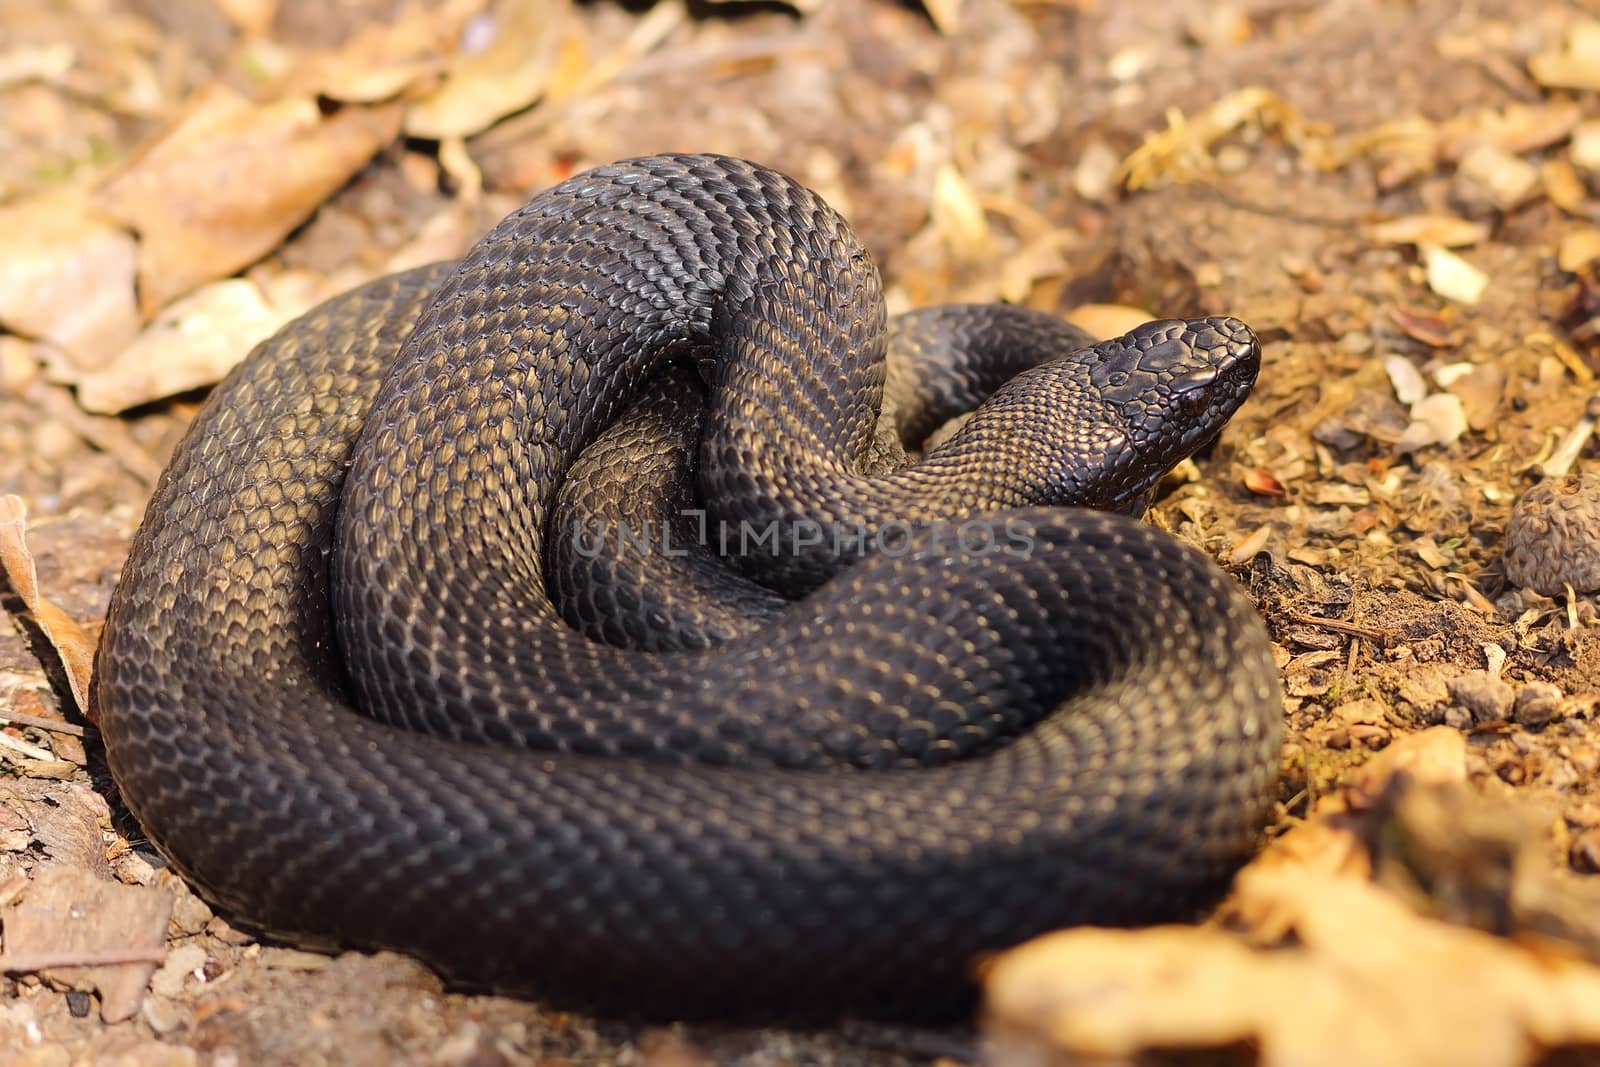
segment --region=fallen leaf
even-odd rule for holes
[[[140,324],[135,299],[136,246],[132,236],[108,220],[100,220],[90,211],[81,194],[69,191],[0,208],[0,322],[16,333],[48,342],[62,351],[74,367],[87,369],[102,365],[132,339]]]
[[[1114,182],[1119,163],[1119,159],[1114,150],[1103,139],[1095,138],[1089,142],[1079,154],[1072,173],[1074,191],[1085,199],[1103,203],[1109,200],[1114,190]]]
[[[1583,179],[1573,165],[1567,159],[1546,160],[1539,169],[1540,182],[1544,193],[1555,205],[1568,214],[1578,217],[1586,217],[1588,192]]]
[[[35,565],[25,539],[27,510],[22,498],[12,495],[0,496],[0,571],[35,623],[57,652],[79,710],[88,714],[88,700],[96,641],[73,619],[40,593]]]
[[[1540,189],[1539,172],[1537,167],[1495,145],[1486,143],[1474,146],[1460,160],[1457,173],[1458,181],[1470,188],[1480,190],[1494,208],[1502,212],[1512,211],[1526,202]]]
[[[1454,444],[1469,427],[1461,399],[1452,393],[1434,393],[1411,405],[1410,411],[1411,421],[1394,447],[1398,453],[1403,454],[1431,446]]]
[[[439,140],[464,137],[480,132],[499,119],[528,107],[541,97],[549,82],[571,13],[569,0],[515,0],[497,5],[492,13],[480,17],[491,20],[491,42],[481,50],[462,55],[449,65],[439,89],[409,107],[403,124],[410,136]]]
[[[1389,312],[1390,319],[1409,337],[1432,347],[1443,347],[1458,343],[1459,339],[1446,321],[1438,314],[1399,307],[1390,307]]]
[[[289,98],[263,105],[254,104],[225,87],[213,84],[195,95],[181,117],[145,147],[99,190],[98,203],[139,233],[139,293],[142,313],[148,318],[165,303],[207,281],[227,275],[265,255],[399,132],[400,106],[345,107],[325,116],[311,97]]]
[[[1070,323],[1084,330],[1097,339],[1107,339],[1120,336],[1155,318],[1147,310],[1126,305],[1106,304],[1084,304],[1074,308],[1064,316]]]
[[[1410,360],[1398,355],[1391,355],[1384,358],[1384,367],[1395,393],[1396,399],[1408,406],[1416,404],[1427,395],[1428,387],[1420,372]]]
[[[1404,244],[1427,245],[1450,248],[1474,245],[1487,240],[1490,231],[1486,225],[1447,215],[1420,214],[1400,217],[1366,227],[1368,238],[1379,244]]]
[[[1476,148],[1487,145],[1511,155],[1519,155],[1551,147],[1569,137],[1582,117],[1582,109],[1573,101],[1555,100],[1529,104],[1512,104],[1502,108],[1484,108],[1458,113],[1439,127],[1439,155],[1447,161],[1459,161]]]
[[[1582,20],[1570,29],[1560,49],[1539,53],[1529,58],[1529,69],[1536,82],[1546,87],[1587,90],[1600,90],[1600,20]]]
[[[1593,174],[1600,173],[1600,120],[1591,120],[1579,124],[1572,132],[1569,154],[1572,165]]]
[[[1442,374],[1438,375],[1439,382],[1459,398],[1469,426],[1473,429],[1481,432],[1492,426],[1499,416],[1507,382],[1507,373],[1502,365],[1492,364],[1468,365],[1468,370],[1446,382]]]
[[[214,0],[217,7],[235,26],[247,35],[254,36],[264,35],[270,28],[277,14],[279,4],[277,0]]]
[[[984,968],[986,1061],[1001,1067],[1044,1067],[1092,1062],[1142,1062],[1147,1052],[1242,1052],[1257,1067],[1342,1067],[1346,1064],[1449,1064],[1453,1067],[1524,1067],[1562,1048],[1584,1049],[1600,1041],[1600,967],[1595,967],[1594,889],[1550,876],[1542,845],[1530,831],[1534,808],[1507,812],[1504,800],[1480,797],[1466,787],[1466,742],[1459,730],[1438,726],[1398,741],[1372,759],[1343,787],[1319,802],[1316,815],[1279,838],[1242,872],[1216,920],[1204,927],[1162,926],[1134,932],[1083,928],[1047,935],[992,959]],[[1512,937],[1434,917],[1434,911],[1471,922],[1486,920]],[[1372,880],[1404,885],[1403,896]]]
[[[993,243],[985,211],[971,185],[954,163],[946,162],[935,173],[930,209],[932,224],[943,239],[952,258],[959,260],[980,260],[992,250]]]
[[[236,277],[207,284],[166,307],[120,355],[107,366],[76,378],[79,402],[86,411],[110,414],[199,387],[215,384],[260,341],[304,310],[304,306],[279,307],[269,304],[254,282]]]
[[[1588,227],[1564,234],[1558,248],[1557,258],[1559,269],[1569,272],[1575,272],[1587,264],[1600,257],[1600,228]]]
[[[276,96],[320,96],[347,103],[380,103],[417,89],[443,73],[452,42],[460,38],[469,13],[461,3],[410,6],[397,20],[373,22],[337,48],[298,58],[274,90]]]
[[[0,89],[34,80],[54,82],[70,71],[77,61],[77,49],[66,41],[47,44],[30,44],[13,47],[0,52]]]
[[[956,34],[960,27],[963,0],[923,0],[923,5],[939,32],[947,36]]]
[[[1255,467],[1246,472],[1243,482],[1248,491],[1258,496],[1273,497],[1281,497],[1286,495],[1287,490],[1281,481],[1265,468]]]
[[[1428,285],[1438,295],[1465,305],[1476,305],[1488,283],[1487,275],[1462,258],[1442,247],[1424,244],[1421,248],[1426,266]]]
[[[36,873],[23,896],[4,911],[5,953],[0,958],[0,968],[39,973],[70,988],[98,991],[101,999],[101,1019],[109,1024],[129,1019],[137,1012],[146,985],[165,954],[164,945],[174,897],[161,890],[103,880],[76,866],[55,866]]]
[[[1287,101],[1264,87],[1249,86],[1228,94],[1189,119],[1175,109],[1168,112],[1168,128],[1146,136],[1142,145],[1123,160],[1116,177],[1130,192],[1164,181],[1187,182],[1214,172],[1216,166],[1210,155],[1210,145],[1235,130],[1252,123],[1281,133],[1290,144],[1301,145],[1323,134],[1320,128],[1309,125]]]
[[[1580,962],[1539,956],[1489,934],[1419,917],[1393,896],[1358,879],[1264,869],[1242,873],[1237,892],[1292,916],[1293,942],[1283,947],[1254,949],[1229,932],[1206,928],[1162,927],[1139,932],[1083,929],[1048,935],[1001,956],[986,973],[984,1031],[994,1067],[1077,1063],[1076,1057],[1131,1058],[1147,1050],[1251,1048],[1258,1067],[1345,1067],[1350,1064],[1449,1064],[1453,1067],[1513,1067],[1535,1063],[1547,1049],[1600,1042],[1600,969]]]

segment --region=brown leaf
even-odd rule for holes
[[[541,97],[548,85],[571,12],[569,0],[516,0],[496,7],[493,40],[481,51],[465,54],[452,63],[439,89],[407,110],[404,129],[412,136],[436,139],[471,136],[507,115],[526,108]]]
[[[1551,1049],[1600,1043],[1600,967],[1595,966],[1594,889],[1548,875],[1533,808],[1510,814],[1502,801],[1476,797],[1466,786],[1466,741],[1457,730],[1441,726],[1399,741],[1371,760],[1352,786],[1329,798],[1331,810],[1291,829],[1241,872],[1218,920],[1207,927],[1164,926],[1135,932],[1082,929],[1047,935],[1000,956],[985,967],[985,1030],[995,1067],[1134,1060],[1150,1050],[1250,1050],[1249,1061],[1265,1067],[1339,1067],[1351,1063],[1447,1063],[1457,1067],[1532,1065]],[[1372,883],[1374,873],[1411,874],[1402,896]],[[1463,926],[1418,914],[1406,901],[1469,924]],[[1509,912],[1511,937],[1491,936],[1477,923],[1503,929]]]
[[[1150,1049],[1219,1049],[1248,1045],[1260,1067],[1341,1067],[1356,1063],[1447,1063],[1457,1067],[1505,1067],[1535,1063],[1547,1048],[1600,1042],[1600,969],[1579,962],[1540,956],[1504,939],[1417,916],[1391,895],[1355,878],[1320,876],[1293,870],[1256,870],[1240,877],[1239,892],[1291,916],[1295,938],[1286,948],[1254,949],[1227,932],[1206,928],[1164,927],[1138,932],[1083,929],[1048,935],[1000,957],[987,974],[985,1028],[996,1067],[1074,1063],[1095,1055],[1122,1062]]]
[[[1459,336],[1441,316],[1432,312],[1393,306],[1388,309],[1390,319],[1409,337],[1431,347],[1439,348],[1459,343]]]
[[[461,3],[413,6],[393,22],[374,22],[336,49],[304,57],[275,90],[278,96],[318,95],[348,103],[376,103],[392,99],[443,73],[451,42],[459,38],[470,11]]]
[[[258,106],[223,86],[214,85],[197,93],[182,116],[99,190],[99,203],[139,233],[139,283],[141,311],[147,318],[168,301],[209,280],[225,276],[268,253],[399,131],[400,106],[347,107],[325,116],[311,97],[289,98]]]
[[[79,404],[88,412],[111,414],[184,391],[215,384],[256,345],[305,308],[299,304],[285,308],[269,304],[256,284],[244,278],[227,278],[203,286],[163,309],[147,328],[108,365],[76,379]]]
[[[1589,19],[1576,23],[1570,30],[1560,49],[1543,52],[1529,58],[1529,69],[1535,80],[1547,88],[1583,89],[1592,90],[1600,89],[1600,20]]]
[[[1256,495],[1270,497],[1281,497],[1286,495],[1286,488],[1281,481],[1265,468],[1255,467],[1246,472],[1243,481],[1247,490]]]
[[[59,656],[79,709],[86,712],[96,643],[78,623],[39,592],[36,568],[25,541],[26,505],[19,496],[0,496],[0,571]]]
[[[105,881],[78,867],[60,866],[38,872],[20,902],[4,911],[5,947],[0,966],[13,971],[44,971],[49,977],[69,987],[99,990],[102,1020],[110,1023],[131,1018],[137,1011],[147,982],[161,959],[174,897],[160,890]]]
[[[62,349],[73,366],[86,369],[99,366],[118,352],[136,334],[139,324],[134,285],[136,244],[130,235],[109,221],[95,218],[79,193],[65,192],[0,209],[0,322],[16,333],[47,341]]]
[[[1108,304],[1083,304],[1074,308],[1064,316],[1068,321],[1098,339],[1114,338],[1130,331],[1143,324],[1152,320],[1153,316],[1143,309],[1126,305]]]
[[[1448,215],[1412,215],[1400,217],[1367,227],[1367,236],[1379,244],[1424,244],[1451,248],[1477,244],[1487,239],[1489,232],[1487,225]]]

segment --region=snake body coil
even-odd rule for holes
[[[131,811],[189,881],[236,918],[297,941],[405,949],[465,982],[645,1013],[939,1015],[969,1002],[972,958],[1062,924],[1142,922],[1181,916],[1216,893],[1250,852],[1270,807],[1281,730],[1276,676],[1262,624],[1242,592],[1205,557],[1131,518],[1053,506],[1137,509],[1161,472],[1214,436],[1254,383],[1258,356],[1250,331],[1229,319],[1162,322],[995,382],[943,381],[945,396],[994,393],[958,432],[914,462],[867,463],[884,386],[885,319],[875,269],[841,220],[811,193],[770,170],[718,156],[633,159],[578,176],[536,197],[477,244],[462,262],[382,279],[313,310],[264,344],[213,394],[160,482],[114,595],[98,659],[96,705],[111,770]],[[664,621],[631,591],[555,604],[551,589],[572,584],[558,497],[586,496],[583,456],[672,366],[695,369],[707,382],[693,463],[698,499],[719,526],[768,537],[727,580],[730,599],[753,595],[771,621],[731,633],[712,626],[668,653],[625,648],[577,633],[561,611],[616,643]],[[998,352],[1036,346],[1020,313],[974,307],[941,313]],[[726,592],[701,572],[669,601]],[[656,623],[611,625],[588,614],[631,611]]]

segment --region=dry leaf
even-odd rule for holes
[[[1539,168],[1539,175],[1544,194],[1558,207],[1569,215],[1584,217],[1588,216],[1587,187],[1576,169],[1567,159],[1555,158],[1546,160]]]
[[[207,281],[228,275],[266,254],[398,133],[400,110],[396,105],[345,108],[324,116],[313,98],[291,98],[256,106],[226,87],[214,85],[196,94],[183,114],[165,133],[149,144],[99,191],[99,204],[138,231],[140,308],[147,318],[168,301]]]
[[[1495,208],[1504,213],[1521,206],[1539,190],[1539,169],[1532,164],[1492,144],[1479,144],[1464,154],[1458,166],[1458,178],[1470,187],[1481,189]]]
[[[1448,445],[1457,441],[1468,428],[1468,422],[1460,397],[1452,393],[1437,393],[1425,397],[1410,407],[1411,421],[1395,445],[1396,451],[1402,454],[1435,445]]]
[[[1420,214],[1400,217],[1366,227],[1368,239],[1380,244],[1404,244],[1431,245],[1448,248],[1475,245],[1488,239],[1489,231],[1486,225],[1447,215]]]
[[[1070,268],[1066,253],[1079,239],[1074,231],[1062,229],[1047,232],[1031,240],[1023,247],[1007,257],[1001,268],[999,295],[1003,301],[1022,304],[1042,279],[1064,276]]]
[[[1087,144],[1079,156],[1073,170],[1073,186],[1076,193],[1085,199],[1103,203],[1109,200],[1112,193],[1119,162],[1116,152],[1103,140],[1096,138]]]
[[[1346,786],[1320,801],[1317,816],[1284,834],[1242,871],[1216,922],[1206,927],[1159,927],[1136,932],[1082,929],[1048,935],[1001,955],[985,968],[985,1034],[995,1067],[1139,1061],[1149,1052],[1249,1050],[1246,1061],[1264,1067],[1343,1067],[1347,1064],[1449,1064],[1453,1067],[1516,1067],[1539,1062],[1548,1050],[1600,1043],[1600,970],[1592,962],[1592,891],[1578,885],[1522,880],[1520,856],[1542,857],[1527,869],[1546,872],[1542,849],[1497,801],[1478,800],[1466,791],[1466,740],[1452,727],[1436,727],[1402,739],[1368,761]],[[1464,902],[1471,916],[1483,907],[1502,924],[1507,906],[1515,913],[1513,930],[1542,938],[1535,944],[1421,916],[1407,905],[1409,898],[1432,910]],[[1402,877],[1407,862],[1419,865],[1402,898],[1371,883],[1376,871]],[[1425,884],[1444,889],[1448,900],[1410,895]],[[1474,884],[1472,876],[1491,855],[1494,869]],[[1376,862],[1367,843],[1380,846]]]
[[[69,43],[58,42],[49,44],[17,46],[0,52],[0,89],[34,80],[54,82],[71,70],[77,60],[77,50]]]
[[[1592,174],[1600,173],[1600,120],[1591,120],[1579,124],[1572,133],[1569,155],[1573,165]]]
[[[1547,148],[1568,138],[1582,116],[1581,109],[1572,101],[1547,101],[1534,104],[1512,104],[1502,108],[1487,108],[1459,113],[1439,127],[1439,155],[1447,161],[1459,161],[1478,146],[1488,145],[1508,154],[1519,155]]]
[[[1248,491],[1255,495],[1269,497],[1281,497],[1286,495],[1287,490],[1283,483],[1268,470],[1261,467],[1255,467],[1247,471],[1243,479],[1243,483]]]
[[[181,392],[215,384],[260,341],[306,308],[302,306],[280,307],[268,304],[254,282],[233,277],[206,285],[165,308],[111,364],[76,379],[79,403],[86,411],[111,414]]]
[[[90,687],[96,643],[77,622],[40,593],[35,565],[25,540],[26,506],[22,499],[13,495],[0,496],[0,571],[35,623],[57,652],[79,710],[87,713]]]
[[[174,898],[171,893],[150,887],[125,885],[98,878],[80,867],[55,866],[36,874],[19,901],[4,911],[5,953],[0,962],[16,970],[43,971],[48,977],[69,987],[100,992],[102,1020],[109,1023],[130,1019],[138,1010],[147,983],[165,953],[164,946]]]
[[[1106,339],[1120,336],[1155,318],[1145,309],[1125,305],[1105,304],[1085,304],[1074,308],[1064,316],[1068,321],[1098,339]]]
[[[1529,69],[1535,80],[1545,87],[1587,90],[1600,90],[1600,21],[1585,20],[1573,26],[1560,50],[1545,52],[1532,56],[1529,61]]]
[[[939,32],[948,36],[956,34],[960,27],[963,0],[923,0],[923,5]]]
[[[395,98],[416,85],[440,74],[446,67],[444,56],[450,42],[458,36],[464,20],[454,5],[444,5],[442,11],[432,7],[414,7],[396,21],[370,24],[339,48],[309,56],[296,65],[276,91],[277,96],[321,96],[349,103],[377,103]]]
[[[1420,372],[1410,360],[1398,355],[1389,355],[1384,358],[1384,365],[1397,399],[1404,405],[1412,405],[1423,399],[1428,393],[1427,385]]]
[[[1165,180],[1185,182],[1210,173],[1216,168],[1209,154],[1210,146],[1225,135],[1253,121],[1264,128],[1280,130],[1289,143],[1300,145],[1319,133],[1285,100],[1263,87],[1245,87],[1217,101],[1190,119],[1175,109],[1168,113],[1168,129],[1146,136],[1142,145],[1122,161],[1116,177],[1131,192]]]
[[[1460,399],[1469,427],[1480,432],[1492,426],[1499,415],[1507,381],[1506,371],[1499,363],[1470,365],[1467,371],[1447,382],[1441,374],[1439,381]]]
[[[516,0],[498,5],[493,14],[493,39],[484,49],[458,57],[447,70],[442,86],[409,108],[403,124],[408,135],[438,140],[465,137],[479,132],[505,116],[536,103],[546,89],[570,18],[570,0]]]
[[[1600,228],[1588,227],[1568,233],[1563,236],[1558,249],[1558,265],[1562,271],[1573,272],[1600,257]]]
[[[247,36],[260,36],[265,34],[271,27],[276,17],[279,5],[278,0],[214,0],[216,6],[233,24]]]
[[[135,302],[135,241],[123,229],[94,217],[78,192],[66,192],[0,209],[0,323],[19,334],[47,341],[64,352],[74,367],[87,369],[101,365],[127,344],[139,328],[139,317]]]
[[[1254,906],[1289,915],[1296,941],[1285,947],[1253,949],[1234,935],[1215,929],[1164,927],[1138,932],[1080,929],[1049,935],[999,957],[987,973],[984,1027],[995,1067],[1077,1063],[1076,1057],[1130,1057],[1149,1049],[1222,1049],[1248,1044],[1259,1067],[1346,1067],[1350,1064],[1449,1064],[1453,1067],[1512,1067],[1536,1062],[1547,1048],[1600,1042],[1600,970],[1588,964],[1541,956],[1482,932],[1418,917],[1396,898],[1356,878],[1312,874],[1291,868],[1242,872],[1236,892]]]
[[[1439,295],[1462,304],[1475,305],[1479,300],[1488,283],[1487,276],[1464,259],[1439,246],[1422,246],[1429,288]]]
[[[971,185],[953,163],[946,162],[935,173],[930,209],[932,224],[943,239],[952,258],[959,260],[979,260],[991,252],[993,244],[985,211]]]

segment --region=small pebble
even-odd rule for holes
[[[78,990],[70,990],[65,995],[69,1012],[73,1018],[84,1018],[88,1016],[92,1006],[92,1000],[89,992]]]
[[[160,1036],[174,1032],[189,1023],[189,1013],[181,1008],[168,998],[156,994],[144,998],[140,1010],[141,1016],[154,1033]]]
[[[1507,721],[1515,701],[1515,692],[1512,686],[1501,678],[1486,671],[1479,670],[1469,672],[1449,680],[1446,685],[1451,699],[1469,711],[1475,722]]]
[[[164,963],[151,977],[150,988],[156,995],[170,998],[178,996],[182,991],[186,982],[193,978],[197,970],[203,966],[207,957],[206,949],[194,944],[178,945],[170,950]]]
[[[1549,597],[1562,595],[1569,583],[1577,594],[1600,590],[1600,475],[1585,474],[1546,479],[1527,490],[1514,506],[1505,534],[1505,569],[1509,582]]]
[[[171,918],[172,926],[182,935],[195,935],[203,932],[213,916],[212,910],[206,903],[193,893],[184,888],[177,893]]]
[[[1564,694],[1558,686],[1545,682],[1532,682],[1523,686],[1517,693],[1514,709],[1514,717],[1517,723],[1525,727],[1535,728],[1544,726],[1559,717]]]

